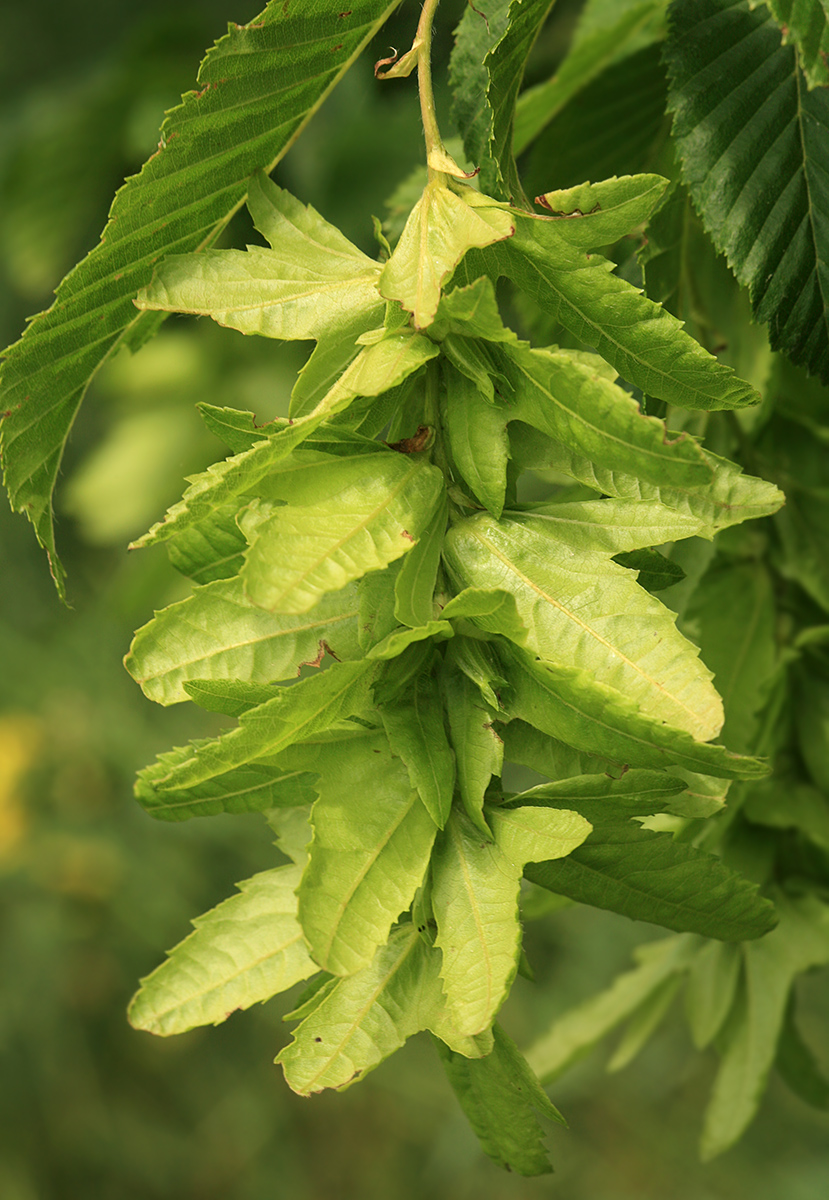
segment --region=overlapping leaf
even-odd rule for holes
[[[51,510],[51,496],[67,436],[90,378],[114,347],[123,341],[135,348],[156,330],[159,319],[136,314],[132,301],[139,288],[149,282],[155,264],[167,250],[193,250],[211,245],[244,199],[253,169],[272,169],[337,82],[395,8],[398,0],[358,0],[340,15],[323,0],[310,0],[295,12],[274,0],[247,26],[234,25],[206,56],[199,73],[200,91],[189,93],[163,124],[159,149],[117,195],[100,245],[63,281],[53,308],[36,319],[6,358],[3,373],[3,460],[6,484],[15,507],[28,515],[48,555],[57,586],[63,591],[63,572],[55,552]]]

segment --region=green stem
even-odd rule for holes
[[[431,150],[443,151],[443,144],[437,122],[431,72],[431,49],[433,21],[439,0],[425,0],[416,34],[416,43],[418,43],[418,83],[421,111],[427,155],[427,163]],[[443,173],[428,165],[429,180],[445,178]]]

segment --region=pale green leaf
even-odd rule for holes
[[[566,243],[576,249],[586,250],[615,242],[629,234],[631,230],[647,221],[662,198],[669,181],[658,175],[643,174],[610,178],[597,183],[585,183],[575,187],[545,193],[536,201],[551,213],[548,218],[556,222],[556,233]]]
[[[475,685],[487,706],[497,711],[501,706],[494,687],[501,685],[506,681],[499,675],[500,668],[484,643],[469,637],[456,637],[447,652],[447,660],[453,672],[461,672]]]
[[[339,660],[358,658],[357,625],[358,601],[354,586],[325,597],[308,616],[274,616],[253,605],[245,595],[241,578],[214,582],[196,590],[190,597],[156,613],[154,619],[137,632],[124,665],[149,698],[165,705],[186,700],[185,681],[238,679],[263,684],[297,675],[302,664],[312,663],[327,649]]]
[[[698,742],[685,732],[644,716],[635,704],[617,691],[602,684],[587,672],[538,663],[530,655],[502,643],[497,650],[510,688],[505,695],[504,706],[509,716],[517,717],[582,752],[611,759],[615,763],[651,768],[680,766],[699,773],[724,778],[760,778],[769,772],[763,760],[732,754],[722,746]]]
[[[656,500],[668,507],[700,522],[699,536],[710,539],[721,529],[749,520],[771,515],[783,505],[784,495],[772,482],[744,474],[737,465],[699,448],[711,471],[710,486],[677,487],[647,482],[613,467],[600,467],[588,457],[535,430],[529,431],[521,424],[510,426],[510,440],[513,459],[521,469],[546,469],[562,473],[604,495],[627,500]]]
[[[364,348],[313,411],[295,421],[276,421],[270,427],[277,430],[265,440],[256,442],[250,449],[209,467],[207,471],[190,479],[190,485],[183,497],[146,535],[132,545],[139,547],[174,538],[220,511],[226,512],[229,503],[253,493],[295,449],[331,415],[346,408],[357,396],[375,396],[395,387],[439,353],[438,348],[427,338],[400,332]]]
[[[497,518],[501,515],[505,502],[509,445],[506,426],[512,411],[496,407],[486,399],[469,377],[446,362],[443,371],[444,394],[443,415],[450,456],[461,476],[477,499]]]
[[[607,1067],[609,1072],[615,1072],[628,1065],[638,1054],[663,1020],[678,990],[681,981],[679,977],[674,976],[667,979],[648,996],[633,1014]]]
[[[398,698],[382,705],[380,713],[392,752],[404,762],[412,788],[416,789],[435,825],[442,830],[449,815],[455,784],[455,762],[446,734],[441,691],[435,678],[425,671],[415,677]]]
[[[397,0],[357,0],[340,18],[324,0],[307,0],[295,11],[274,0],[247,25],[235,25],[208,53],[199,71],[199,90],[189,92],[163,123],[159,146],[137,176],[131,177],[116,196],[101,242],[60,286],[54,305],[31,324],[21,340],[8,353],[3,373],[3,462],[13,506],[28,515],[47,554],[60,593],[64,574],[55,553],[51,500],[65,442],[90,378],[121,341],[135,349],[159,327],[157,315],[137,314],[132,301],[139,288],[150,281],[155,263],[169,250],[188,251],[211,246],[244,200],[253,170],[264,166],[273,169],[319,106],[397,6]]]
[[[376,664],[371,662],[361,661],[353,663],[335,663],[325,671],[280,690],[274,698],[241,716],[238,727],[216,738],[195,743],[165,756],[139,774],[136,790],[137,799],[154,815],[174,819],[226,810],[226,796],[246,796],[239,780],[249,775],[267,780],[268,772],[258,760],[271,760],[296,743],[308,740],[338,721],[369,709],[369,690]],[[251,807],[268,808],[281,802],[263,795],[264,802],[228,810],[249,812]]]
[[[395,583],[395,599],[394,614],[398,622],[413,627],[425,625],[435,617],[434,593],[447,519],[448,505],[444,495],[427,527],[404,558]]]
[[[393,932],[387,944],[379,949],[370,966],[351,976],[336,981],[324,993],[294,1033],[294,1041],[280,1053],[276,1061],[282,1065],[288,1085],[302,1096],[328,1088],[341,1089],[353,1083],[403,1045],[408,1038],[422,1029],[430,1029],[459,1053],[476,1058],[491,1047],[456,1034],[445,1011],[438,972],[441,955],[425,944],[411,924]]]
[[[540,774],[559,781],[582,775],[593,775],[602,773],[620,775],[622,768],[606,759],[586,754],[519,719],[513,719],[498,728],[504,743],[504,756],[506,761],[521,764]]]
[[[587,1054],[597,1043],[638,1009],[642,1003],[676,972],[684,972],[692,955],[697,940],[681,935],[640,946],[635,953],[640,965],[616,978],[608,989],[593,996],[558,1017],[547,1033],[542,1035],[527,1052],[528,1063],[542,1081],[549,1082],[558,1076],[572,1063]]]
[[[358,332],[375,327],[382,319],[385,307],[376,287],[382,266],[364,255],[333,226],[259,172],[249,186],[248,205],[256,225],[274,248],[248,247],[247,251],[225,250],[170,256],[157,268],[151,284],[140,292],[135,304],[140,308],[209,316],[219,324],[246,333],[287,340],[308,340],[356,327]]]
[[[195,1026],[221,1023],[234,1011],[262,1002],[316,973],[318,968],[309,955],[297,917],[296,891],[302,868],[290,864],[259,874],[239,885],[239,892],[193,922],[196,930],[170,952],[167,961],[141,981],[141,987],[129,1006],[129,1019],[133,1027],[163,1036],[180,1033]]]
[[[383,297],[397,300],[413,315],[416,328],[421,329],[431,324],[437,311],[442,288],[468,249],[487,246],[514,233],[514,222],[510,215],[493,203],[488,207],[476,207],[437,179],[429,182],[410,216],[392,257],[383,269],[379,285]]]
[[[543,1131],[538,1122],[538,1113],[564,1125],[564,1119],[549,1099],[518,1049],[499,1026],[495,1024],[493,1050],[480,1059],[469,1059],[452,1051],[438,1040],[436,1045],[451,1085],[484,1150],[498,1165],[524,1176],[544,1174],[552,1170],[543,1142]]]
[[[441,297],[435,320],[429,331],[430,336],[443,342],[449,338],[469,340],[474,339],[497,343],[504,342],[516,345],[523,345],[514,332],[503,324],[492,280],[484,275],[464,286],[455,287]]]
[[[336,591],[370,571],[382,569],[407,552],[427,528],[443,490],[442,473],[422,459],[389,452],[366,461],[364,478],[318,503],[280,507],[258,506],[254,503],[241,518],[240,527],[250,542],[241,574],[251,602],[273,613],[307,613],[326,592]]]
[[[611,561],[610,554],[693,534],[694,525],[662,506],[607,500],[551,507],[549,516],[513,516],[498,523],[483,514],[456,524],[447,534],[445,556],[452,572],[468,587],[506,587],[514,596],[520,618],[529,631],[526,646],[549,663],[591,671],[598,682],[607,684],[638,705],[644,715],[687,731],[704,742],[716,735],[722,723],[722,707],[697,649],[677,632],[673,614],[637,585],[631,573]]]
[[[492,836],[483,816],[484,795],[493,775],[500,778],[503,762],[503,744],[492,723],[499,713],[482,698],[480,689],[461,668],[456,669],[454,656],[450,654],[447,659],[447,669],[443,685],[446,702],[450,736],[457,765],[458,790],[467,815],[488,839]]]
[[[436,619],[414,628],[399,627],[394,629],[379,642],[372,646],[367,655],[368,659],[389,660],[396,658],[411,645],[432,639],[443,640],[453,637],[453,630],[450,622],[440,619]]]
[[[336,767],[318,782],[319,798],[310,814],[314,832],[308,865],[299,888],[299,918],[312,954],[321,967],[337,975],[350,975],[370,965],[378,947],[384,943],[394,922],[410,905],[427,868],[436,828],[401,762],[395,759],[383,733],[372,739],[362,739],[341,748]]]
[[[700,1151],[706,1161],[727,1149],[739,1138],[756,1113],[770,1071],[775,1059],[777,1044],[783,1028],[788,998],[794,978],[809,968],[829,962],[829,909],[812,895],[793,899],[775,896],[781,923],[770,935],[744,947],[746,987],[729,1019],[723,1056],[705,1118]]]

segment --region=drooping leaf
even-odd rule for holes
[[[829,379],[829,280],[826,263],[829,252],[829,235],[821,215],[826,207],[826,179],[829,162],[825,130],[829,122],[829,96],[822,86],[810,91],[798,66],[794,46],[781,45],[780,29],[765,6],[751,10],[740,0],[697,0],[672,6],[666,54],[671,82],[669,104],[673,114],[673,134],[691,195],[718,249],[724,252],[740,283],[748,287],[755,319],[768,324],[771,345],[825,380]]]
[[[455,784],[455,763],[445,730],[442,696],[437,680],[426,670],[414,678],[399,697],[382,705],[380,715],[393,753],[399,756],[405,765],[411,785],[416,789],[435,825],[442,830],[449,815]]]
[[[485,1039],[462,1038],[454,1029],[446,1012],[438,974],[440,954],[426,945],[412,925],[403,925],[379,949],[371,965],[316,994],[320,997],[294,1033],[294,1041],[280,1053],[276,1061],[282,1065],[288,1085],[302,1096],[330,1088],[341,1089],[353,1083],[403,1045],[407,1038],[422,1029],[430,1029],[456,1052],[476,1058],[492,1049]]]
[[[491,835],[483,815],[484,796],[492,776],[500,776],[503,762],[503,742],[492,725],[499,712],[489,706],[476,685],[463,670],[456,667],[454,657],[450,652],[447,658],[447,671],[444,681],[450,736],[457,765],[458,788],[464,808],[469,818],[488,839]]]
[[[319,798],[310,815],[314,831],[308,864],[299,887],[299,917],[308,945],[320,966],[336,975],[350,975],[370,965],[378,947],[385,942],[393,924],[409,906],[426,870],[436,828],[401,762],[395,759],[382,732],[373,739],[363,739],[342,747],[336,770],[321,778],[318,785]]]
[[[455,465],[474,496],[483,504],[496,519],[501,515],[505,501],[509,452],[507,425],[511,412],[488,402],[468,376],[446,363],[443,371],[444,395],[444,419],[450,454]]]
[[[560,228],[568,223],[517,217],[516,234],[501,247],[492,247],[483,253],[492,271],[510,276],[518,286],[584,344],[594,347],[627,381],[641,388],[643,392],[684,408],[709,410],[738,408],[758,402],[758,394],[705,351],[682,328],[676,318],[642,295],[640,291],[612,272],[613,264],[599,254],[585,255],[570,246]]]
[[[544,1174],[552,1170],[543,1142],[543,1131],[538,1121],[538,1113],[562,1125],[564,1119],[549,1099],[518,1048],[496,1023],[493,1030],[494,1044],[492,1051],[482,1058],[470,1059],[454,1052],[437,1039],[435,1043],[453,1089],[484,1150],[498,1165],[524,1176]]]
[[[194,743],[159,759],[139,774],[135,795],[152,814],[173,820],[221,811],[249,811],[253,808],[273,807],[281,801],[267,796],[269,774],[278,781],[282,771],[272,772],[258,760],[272,760],[294,744],[309,739],[348,716],[369,709],[369,689],[376,666],[365,660],[352,663],[335,663],[321,674],[308,677],[292,686],[280,688],[276,697],[242,715],[237,728],[217,738]],[[252,805],[242,782],[249,777],[263,781],[263,795]],[[231,807],[227,799],[234,798],[239,807]]]
[[[394,253],[382,271],[379,284],[381,295],[398,301],[413,314],[415,327],[421,329],[431,324],[437,311],[443,285],[469,249],[483,247],[512,236],[515,226],[511,215],[494,203],[478,205],[462,197],[436,178],[429,182],[409,218]],[[477,199],[480,194],[464,189]]]
[[[162,126],[159,149],[117,195],[101,243],[61,285],[55,304],[30,325],[23,338],[8,352],[3,372],[2,453],[6,483],[15,509],[26,512],[48,556],[58,590],[63,593],[63,572],[55,552],[51,500],[66,438],[91,376],[120,341],[136,348],[159,327],[157,316],[137,315],[132,300],[139,288],[150,281],[154,265],[168,249],[193,250],[211,245],[245,198],[252,170],[263,167],[270,171],[351,64],[397,6],[397,0],[359,0],[340,17],[322,0],[311,0],[295,12],[274,0],[247,26],[234,25],[206,56],[199,73],[200,91],[189,93]]]
[[[813,1107],[823,1110],[829,1109],[829,1083],[820,1068],[813,1054],[800,1035],[795,1019],[794,993],[792,993],[778,1044],[775,1065],[778,1071],[787,1084],[800,1098]]]
[[[241,578],[214,582],[196,590],[191,596],[157,613],[152,621],[137,632],[124,664],[148,697],[164,705],[186,700],[185,681],[238,679],[261,684],[297,675],[302,664],[313,663],[328,649],[340,660],[358,657],[357,627],[358,599],[353,585],[323,598],[312,612],[303,616],[275,616],[252,604],[245,594]]]
[[[746,985],[731,1014],[726,1031],[723,1057],[706,1114],[700,1149],[701,1156],[707,1161],[730,1147],[743,1132],[755,1115],[767,1078],[775,1059],[777,1045],[783,1028],[790,989],[796,975],[811,967],[829,962],[829,909],[815,897],[807,895],[796,899],[775,896],[780,916],[779,927],[766,937],[744,946]]]
[[[514,516],[497,523],[484,514],[455,525],[447,534],[445,555],[452,571],[467,585],[475,587],[506,587],[514,596],[520,618],[529,631],[527,646],[543,659],[561,666],[587,670],[640,706],[643,714],[683,729],[704,741],[716,735],[722,723],[722,707],[696,649],[676,631],[673,614],[637,585],[631,574],[610,559],[613,553],[692,534],[696,530],[676,514],[652,505],[605,500],[580,504],[552,506],[549,515]]]
[[[603,1038],[626,1019],[673,974],[684,971],[693,954],[697,940],[685,935],[680,935],[639,946],[634,953],[640,965],[617,977],[608,989],[593,996],[566,1012],[554,1022],[549,1031],[541,1036],[527,1052],[527,1060],[534,1071],[543,1082],[551,1082],[570,1065],[586,1054]]]
[[[382,569],[407,552],[428,527],[444,486],[441,473],[422,459],[389,452],[364,461],[364,477],[326,499],[310,504],[289,504],[283,507],[259,506],[254,502],[241,519],[240,526],[250,543],[241,574],[246,592],[254,604],[276,613],[307,613],[325,593],[336,591],[370,571]]]
[[[518,889],[523,865],[529,858],[546,858],[552,850],[564,856],[585,839],[591,827],[574,813],[540,814],[518,810],[514,813],[491,812],[496,841],[487,840],[465,815],[455,809],[437,843],[432,860],[432,907],[438,929],[435,944],[443,953],[441,973],[449,1011],[461,1033],[473,1036],[488,1029],[505,998],[516,972],[520,947],[520,928],[518,920]]]
[[[565,859],[528,865],[524,872],[531,881],[579,902],[615,911],[632,919],[644,920],[678,932],[691,932],[726,940],[754,939],[768,932],[776,922],[773,905],[758,895],[758,889],[716,857],[668,835],[642,828],[630,818],[664,809],[664,793],[638,794],[636,772],[630,772],[619,780],[600,779],[613,803],[576,797],[580,780],[568,780],[564,785],[542,785],[516,797],[514,803],[567,805],[584,816],[594,828],[588,839]],[[682,782],[666,778],[665,788],[681,790]]]
[[[397,622],[414,627],[425,625],[435,617],[434,595],[442,545],[447,521],[447,502],[444,494],[439,502],[431,520],[414,545],[405,555],[394,586],[395,597],[394,614]]]
[[[536,662],[532,655],[501,643],[497,652],[509,685],[504,704],[507,713],[588,754],[609,757],[613,762],[648,768],[680,766],[699,773],[724,778],[760,778],[769,772],[763,760],[733,754],[721,746],[696,741],[685,732],[644,716],[634,703],[617,691],[602,684],[587,672]]]
[[[266,1000],[319,971],[309,954],[297,916],[296,892],[302,869],[292,864],[261,873],[238,885],[239,892],[193,922],[196,930],[170,952],[166,961],[141,982],[141,988],[130,1004],[129,1019],[133,1027],[166,1037],[200,1025],[221,1023],[235,1011]]]

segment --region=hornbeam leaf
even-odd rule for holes
[[[512,217],[493,202],[487,207],[475,207],[437,179],[429,182],[409,218],[393,255],[383,269],[379,284],[382,296],[399,301],[413,315],[416,329],[421,329],[431,324],[437,311],[443,285],[467,251],[474,247],[483,247],[512,236],[515,226]]]
[[[758,402],[757,392],[704,350],[671,314],[643,296],[639,290],[613,273],[613,263],[598,254],[587,255],[574,251],[558,232],[559,222],[540,220],[516,214],[516,234],[501,247],[491,247],[482,253],[490,270],[509,277],[582,342],[595,348],[627,380],[645,393],[684,408],[709,410],[738,408]]]
[[[406,379],[439,353],[439,349],[426,337],[402,333],[393,335],[363,349],[337,382],[311,413],[294,421],[273,422],[277,432],[243,452],[209,467],[205,473],[189,478],[190,485],[183,497],[149,532],[133,544],[133,549],[168,540],[226,510],[229,503],[255,491],[277,466],[328,417],[346,408],[356,397],[379,395]]]
[[[516,717],[578,750],[623,764],[649,768],[680,766],[701,774],[724,778],[760,778],[769,773],[763,760],[733,754],[721,746],[696,741],[685,732],[644,716],[634,703],[617,691],[597,681],[590,673],[538,662],[529,654],[505,642],[498,645],[497,652],[509,686],[504,695],[503,705],[509,717]]]
[[[442,696],[436,680],[426,672],[421,672],[406,688],[402,695],[383,704],[380,714],[392,752],[400,757],[405,765],[411,785],[415,788],[435,825],[442,830],[449,815],[455,784],[455,762],[445,730]]]
[[[781,45],[780,29],[765,5],[752,11],[740,0],[691,0],[672,6],[666,54],[670,78],[669,106],[673,113],[673,132],[689,191],[717,248],[725,254],[739,282],[748,287],[755,319],[768,324],[771,344],[826,382],[829,378],[829,233],[822,215],[827,205],[829,98],[825,86],[809,90],[798,67],[794,46]]]
[[[312,810],[311,821],[314,831],[308,863],[299,888],[299,918],[310,949],[320,966],[336,975],[350,975],[370,965],[378,946],[384,944],[394,921],[409,907],[426,870],[437,827],[411,783],[403,764],[394,757],[382,732],[373,739],[363,739],[343,745],[336,769],[322,777],[318,786],[319,798]]]
[[[462,136],[466,158],[477,166],[491,159],[491,146],[494,116],[488,93],[490,80],[486,65],[488,53],[502,40],[508,26],[511,0],[481,0],[480,4],[467,7],[455,32],[455,42],[450,62],[450,79],[453,95],[452,117]]]
[[[2,423],[2,453],[6,482],[14,508],[27,514],[47,555],[59,591],[63,595],[63,571],[55,552],[51,500],[65,441],[91,376],[120,341],[136,348],[159,327],[157,315],[137,314],[132,301],[139,288],[150,281],[155,263],[169,250],[186,251],[211,246],[244,200],[252,171],[267,164],[268,171],[279,161],[321,103],[397,6],[398,0],[357,0],[339,17],[325,0],[307,0],[295,11],[274,0],[247,26],[234,25],[207,55],[199,72],[200,91],[189,93],[163,124],[158,151],[116,196],[101,243],[61,284],[53,308],[35,319],[5,359],[1,410],[9,414]]]
[[[552,1171],[543,1142],[543,1132],[538,1121],[538,1113],[564,1125],[564,1119],[549,1099],[518,1048],[496,1023],[493,1030],[494,1045],[490,1054],[478,1059],[469,1059],[452,1051],[436,1038],[435,1043],[453,1089],[484,1150],[498,1165],[524,1176],[534,1176]]]
[[[524,91],[518,99],[515,118],[514,149],[516,154],[521,153],[571,100],[610,65],[664,34],[666,0],[649,0],[620,3],[614,0],[611,7],[601,0],[597,3],[588,0],[568,54],[551,79]]]
[[[169,756],[165,756],[139,774],[136,790],[137,798],[152,812],[170,819],[225,810],[220,799],[230,788],[236,794],[240,768],[253,768],[252,774],[260,773],[261,760],[274,758],[296,743],[307,740],[348,716],[365,712],[369,707],[369,690],[376,665],[369,660],[350,663],[335,663],[325,671],[280,689],[274,698],[242,715],[238,727],[216,738],[193,743]],[[280,801],[273,800],[255,807],[271,807]],[[234,811],[250,811],[246,807]]]
[[[233,500],[218,507],[183,530],[180,536],[167,543],[168,558],[176,569],[199,585],[231,578],[238,574],[244,562],[243,557],[247,544],[236,521],[239,505],[238,501]]]
[[[447,498],[444,494],[429,524],[416,543],[405,556],[395,582],[395,618],[401,623],[412,627],[423,626],[432,620],[435,615],[434,594],[448,512]]]
[[[465,286],[458,286],[442,296],[434,323],[430,329],[430,336],[445,342],[447,338],[480,339],[490,342],[504,342],[516,345],[524,345],[513,331],[504,325],[500,312],[492,280],[484,275]]]
[[[504,684],[505,680],[499,676],[499,668],[494,658],[489,652],[486,644],[469,637],[457,637],[449,651],[447,657],[454,671],[462,673],[475,684],[486,704],[494,710],[500,709],[500,701],[494,688]]]
[[[729,941],[761,937],[776,924],[773,905],[758,895],[757,887],[714,857],[687,843],[675,841],[671,835],[640,828],[630,818],[665,809],[665,796],[682,789],[683,781],[667,779],[661,795],[658,780],[643,794],[637,794],[636,781],[624,776],[619,780],[598,780],[596,786],[600,797],[603,786],[609,799],[580,799],[577,794],[579,780],[565,781],[565,785],[542,785],[513,798],[513,804],[548,803],[580,812],[594,827],[588,839],[566,858],[526,866],[524,875],[533,882],[576,901],[615,911],[631,919],[648,921],[678,932],[690,932]]]
[[[781,28],[784,45],[793,43],[797,49],[799,62],[810,88],[829,85],[829,17],[822,0],[769,0],[768,7]],[[754,0],[750,7],[755,8],[760,0]]]
[[[603,773],[617,776],[622,772],[622,768],[606,759],[584,753],[518,719],[513,719],[499,727],[499,731],[504,743],[504,756],[507,761],[527,766],[532,770],[553,780],[565,780],[577,776]]]
[[[696,527],[660,506],[606,500],[551,507],[549,516],[512,516],[497,523],[484,513],[454,525],[447,535],[444,554],[451,570],[466,586],[505,588],[513,594],[520,619],[529,632],[525,645],[541,658],[561,666],[585,669],[639,705],[643,714],[683,729],[704,741],[715,736],[722,724],[722,706],[696,648],[675,629],[675,615],[637,585],[631,573],[610,560],[613,553],[692,534]]]
[[[407,552],[427,528],[444,490],[442,472],[422,459],[391,452],[361,461],[366,463],[363,479],[315,504],[291,504],[271,510],[271,506],[253,503],[240,520],[240,527],[250,542],[241,576],[251,602],[274,613],[307,613],[326,592],[336,591],[370,571],[384,568]]]
[[[618,241],[648,219],[664,194],[670,181],[658,175],[641,174],[632,176],[614,177],[595,183],[585,183],[576,187],[544,193],[537,202],[549,210],[556,223],[556,233],[572,248],[587,250]]]
[[[209,711],[236,717],[274,697],[275,689],[273,685],[259,684],[237,679],[227,679],[213,680],[196,679],[186,681],[183,685],[183,690],[188,697],[201,707]]]
[[[634,953],[640,965],[617,977],[608,989],[595,995],[557,1019],[547,1033],[541,1036],[526,1053],[529,1065],[543,1082],[548,1083],[560,1075],[569,1065],[585,1055],[607,1034],[635,1012],[668,979],[686,969],[698,944],[696,939],[684,934],[639,946]]]
[[[294,1041],[280,1053],[276,1061],[281,1064],[289,1087],[303,1096],[329,1088],[341,1089],[356,1081],[403,1045],[407,1038],[424,1028],[432,1031],[458,1053],[474,1058],[491,1050],[491,1042],[460,1037],[454,1029],[445,1010],[438,972],[441,956],[426,945],[412,925],[406,925],[393,932],[387,944],[379,949],[370,966],[333,984],[323,994],[294,1033]]]
[[[700,522],[699,536],[711,539],[719,530],[744,521],[770,515],[783,505],[784,495],[772,482],[743,474],[739,466],[698,447],[711,472],[711,481],[708,487],[676,487],[647,482],[612,467],[600,467],[588,457],[534,430],[531,435],[522,423],[510,426],[510,441],[513,460],[520,469],[548,469],[563,473],[604,495],[627,500],[658,500],[661,504]]]
[[[411,645],[433,639],[444,640],[453,636],[453,628],[448,621],[436,619],[413,628],[398,627],[386,635],[382,640],[371,647],[366,658],[380,660],[389,660],[397,657]]]
[[[710,1044],[720,1031],[730,1012],[736,995],[743,959],[742,948],[739,944],[712,940],[705,943],[691,963],[685,995],[685,1010],[694,1045],[699,1051]]]
[[[512,348],[498,360],[515,392],[508,419],[526,422],[602,467],[628,474],[661,487],[692,490],[710,488],[713,483],[714,467],[696,441],[686,435],[670,436],[662,420],[643,416],[637,403],[627,392],[571,358],[566,352]]]
[[[444,398],[444,425],[452,459],[460,474],[474,495],[496,519],[501,516],[505,502],[509,448],[507,425],[512,410],[496,407],[487,401],[478,388],[467,376],[446,362],[443,366]]]
[[[186,700],[185,681],[240,679],[259,684],[296,676],[302,664],[315,662],[327,649],[339,660],[359,657],[357,634],[358,601],[355,587],[348,587],[323,599],[308,616],[274,616],[253,605],[245,595],[241,578],[214,582],[196,590],[190,597],[156,613],[154,619],[137,632],[124,665],[149,698],[166,705]]]
[[[482,697],[480,689],[461,668],[456,668],[454,656],[448,653],[444,686],[450,735],[457,765],[458,788],[464,808],[471,821],[478,827],[487,839],[492,836],[483,816],[484,796],[492,776],[500,777],[503,764],[503,742],[492,725],[498,714],[497,709],[490,707]],[[469,643],[471,639],[457,639]]]
[[[219,324],[242,332],[286,340],[309,340],[339,332],[370,329],[382,321],[385,307],[376,287],[382,266],[362,253],[333,226],[260,173],[251,180],[247,203],[258,229],[266,236],[273,249],[249,246],[246,251],[224,250],[170,256],[157,268],[151,284],[140,291],[135,305],[140,309],[190,313],[210,317]]]
[[[829,908],[809,894],[795,898],[775,895],[780,917],[779,926],[766,937],[744,947],[746,985],[733,1010],[724,1033],[724,1053],[705,1118],[700,1147],[701,1156],[707,1161],[730,1147],[739,1137],[754,1117],[776,1054],[777,1045],[782,1032],[791,986],[796,976],[809,968],[829,963]]]
[[[517,968],[520,945],[518,898],[522,867],[529,857],[543,857],[553,849],[564,856],[581,843],[590,831],[590,825],[573,813],[559,813],[554,820],[518,811],[518,816],[492,814],[497,841],[487,841],[466,816],[455,809],[438,841],[432,858],[432,907],[438,930],[435,943],[443,955],[441,974],[449,1011],[460,1033],[471,1036],[487,1031],[507,995]]]
[[[133,1027],[166,1037],[198,1026],[221,1023],[235,1011],[266,1000],[319,971],[309,954],[297,916],[296,892],[302,868],[292,864],[264,872],[238,885],[239,893],[192,922],[196,930],[170,952],[167,961],[141,981],[141,987],[129,1006],[129,1019]]]

